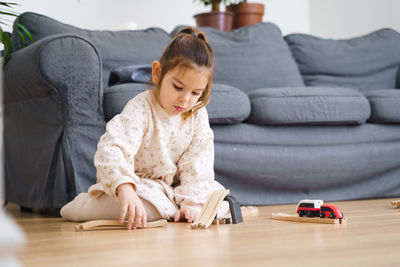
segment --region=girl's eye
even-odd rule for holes
[[[183,88],[178,86],[175,84],[173,84],[174,88],[177,90],[182,90]]]
[[[191,93],[196,96],[200,95],[200,93],[194,92]]]

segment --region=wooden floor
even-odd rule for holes
[[[114,230],[79,232],[74,231],[75,223],[58,218],[24,212],[20,212],[17,206],[8,204],[8,212],[26,232],[28,243],[24,250],[16,258],[25,266],[191,266],[348,266],[400,266],[400,210],[390,204],[393,199],[333,202],[340,207],[348,221],[343,225],[337,225],[276,221],[271,219],[271,213],[276,212],[294,213],[296,204],[259,207],[258,216],[236,225],[212,225],[209,229],[193,230],[188,223],[170,223],[164,228],[133,230]]]

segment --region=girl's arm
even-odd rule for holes
[[[97,170],[97,182],[101,184],[105,192],[113,197],[117,197],[116,190],[120,184],[130,183],[136,191],[136,185],[140,180],[134,171],[134,158],[140,146],[144,134],[147,128],[147,120],[146,103],[142,96],[138,96],[128,102],[123,111],[107,123],[105,134],[100,139],[94,159],[94,163]]]
[[[198,210],[206,203],[208,195],[213,191],[219,189],[223,189],[222,185],[214,180],[214,152],[213,133],[209,124],[207,110],[204,108],[198,111],[195,133],[189,147],[182,156],[178,163],[178,173],[181,184],[174,189],[176,202],[180,206],[181,210],[193,207],[193,208]]]

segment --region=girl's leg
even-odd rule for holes
[[[75,221],[101,220],[119,220],[120,210],[120,205],[119,200],[108,195],[104,194],[97,198],[92,198],[86,193],[80,193],[75,199],[70,202],[63,207],[60,212],[62,217],[68,220]],[[146,211],[147,219],[148,222],[154,221],[158,220],[162,218],[160,214],[155,207],[151,203],[146,200],[141,198],[142,203]]]

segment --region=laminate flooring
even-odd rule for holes
[[[291,222],[271,220],[271,213],[278,212],[295,213],[296,204],[260,206],[258,216],[251,218],[240,224],[227,224],[213,225],[207,229],[192,229],[189,223],[168,223],[166,227],[134,230],[103,230],[75,232],[74,228],[77,223],[66,221],[60,217],[20,211],[19,207],[13,204],[8,204],[6,211],[24,231],[28,240],[26,246],[16,256],[18,261],[25,266],[191,266],[321,266],[400,266],[400,210],[391,204],[392,199],[366,200],[329,202],[339,206],[347,219],[347,223],[340,225]]]

